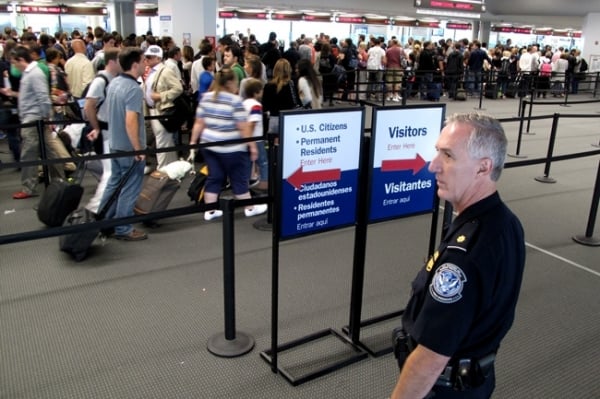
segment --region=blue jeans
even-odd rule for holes
[[[474,93],[479,91],[479,86],[482,81],[482,73],[481,71],[477,71],[467,70],[466,79],[465,78],[466,84],[466,89],[469,94],[474,94]]]
[[[145,161],[141,161],[134,164],[134,169],[122,188],[116,200],[108,210],[105,216],[105,219],[119,218],[133,216],[133,208],[141,191],[144,173]],[[104,192],[99,210],[103,209],[110,198],[117,189],[121,181],[129,169],[134,163],[134,157],[130,156],[126,157],[111,158],[111,175]],[[115,235],[127,235],[134,229],[130,223],[125,225],[120,225],[115,227]]]
[[[258,153],[258,157],[256,161],[255,161],[258,168],[259,174],[259,180],[264,182],[268,181],[268,175],[269,171],[268,164],[268,158],[267,153],[265,147],[264,141],[257,141],[256,144]]]

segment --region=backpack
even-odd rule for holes
[[[351,69],[357,69],[358,65],[358,60],[356,48],[352,47],[348,49],[347,53],[349,57],[348,66]]]
[[[588,65],[585,59],[583,58],[581,58],[581,60],[579,70],[580,72],[584,72],[588,70]]]
[[[95,79],[99,77],[103,79],[105,81],[104,92],[103,90],[104,95],[104,99],[97,104],[96,109],[98,110],[106,98],[107,88],[109,84],[110,83],[108,79],[104,74],[98,73],[91,82],[88,83],[85,87],[82,92],[81,99],[85,99],[92,83]]]
[[[110,82],[104,74],[98,73],[90,83],[88,83],[82,92],[82,96],[80,99],[80,118],[86,121],[85,125],[82,129],[81,138],[79,142],[79,149],[81,153],[86,153],[94,151],[97,154],[103,154],[103,139],[102,134],[100,131],[98,138],[93,142],[87,139],[87,134],[92,131],[92,127],[85,116],[83,110],[83,105],[88,92],[91,85],[94,80],[99,77],[103,79],[105,82],[103,94],[104,94],[104,99],[96,103],[96,111],[98,111],[106,98],[107,88]],[[102,124],[103,122],[99,121],[102,129],[106,129]]]
[[[321,73],[326,72],[330,72],[332,68],[330,64],[329,59],[328,57],[324,58],[320,58],[319,63],[319,70]]]
[[[547,62],[543,62],[540,68],[540,76],[545,77],[550,77],[552,73],[552,67],[551,63]]]
[[[509,75],[510,71],[510,60],[506,58],[501,61],[501,65],[500,72],[502,75]]]

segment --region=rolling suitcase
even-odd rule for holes
[[[431,82],[427,84],[427,100],[434,101],[439,101],[442,93],[442,84],[437,82]]]
[[[69,254],[78,262],[85,259],[92,244],[100,232],[100,228],[94,228],[96,227],[77,232],[59,236],[59,246],[60,250]],[[103,219],[107,212],[117,199],[121,190],[133,172],[137,163],[135,161],[125,174],[119,183],[116,189],[103,208],[99,211],[97,215],[85,208],[80,208],[70,213],[62,226],[70,226],[90,224]]]
[[[134,212],[137,214],[146,214],[165,210],[168,206],[180,186],[180,182],[178,180],[170,179],[166,173],[157,170],[151,173],[146,180],[134,208]]]
[[[498,85],[495,83],[486,83],[485,86],[485,90],[484,94],[486,98],[491,99],[497,99],[498,97]]]
[[[68,182],[61,179],[57,179],[52,181],[45,190],[38,205],[37,214],[39,220],[48,226],[53,227],[61,226],[69,214],[75,210],[78,206],[83,194],[83,188],[80,184]]]
[[[74,180],[66,181],[62,179],[55,179],[47,186],[42,196],[38,205],[37,214],[39,220],[48,226],[53,227],[61,226],[69,213],[73,212],[78,206],[83,194],[83,188],[80,183],[85,172],[85,163],[81,162],[76,173]]]

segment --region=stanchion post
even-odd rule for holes
[[[544,176],[535,177],[534,180],[545,183],[556,183],[555,179],[549,177],[551,163],[551,159],[553,155],[553,151],[556,138],[558,122],[559,120],[559,114],[554,113],[548,148],[546,159],[544,172]]]
[[[524,118],[526,103],[520,99],[520,105],[519,118],[520,118],[518,134],[516,152],[515,154],[508,154],[508,156],[516,158],[523,158],[527,157],[525,156],[520,155],[521,144],[522,140],[523,130]]]
[[[223,211],[223,235],[222,245],[223,249],[223,272],[224,294],[224,307],[225,329],[224,334],[219,333],[210,337],[207,344],[207,348],[212,354],[222,357],[237,357],[245,354],[252,350],[254,346],[254,339],[250,336],[241,332],[236,332],[235,317],[235,266],[234,223],[234,200],[229,198],[222,198],[220,201],[220,207]]]
[[[43,160],[48,160],[46,148],[45,132],[46,126],[44,120],[37,120],[37,128],[39,140],[39,144],[40,158]],[[42,164],[43,176],[43,181],[46,187],[50,184],[49,172],[49,168],[48,164]]]
[[[362,312],[362,305],[364,286],[364,275],[366,252],[367,230],[368,221],[367,190],[361,190],[357,197],[357,209],[360,210],[357,215],[354,245],[353,264],[351,291],[349,326],[349,335],[353,344],[359,344]],[[361,155],[363,160],[362,165],[365,165],[369,155],[370,139],[365,136]],[[366,182],[368,178],[368,168],[363,166],[360,171],[359,180],[361,187],[367,187]]]
[[[594,228],[600,199],[600,162],[599,160],[597,173],[591,205],[585,235],[577,235],[572,237],[573,240],[578,243],[589,246],[600,246],[600,238],[596,237],[593,237]]]
[[[268,147],[267,157],[268,161],[268,177],[267,194],[269,198],[274,198],[274,188],[277,154],[277,148],[275,145],[275,139],[276,135],[271,133],[267,133]],[[273,210],[273,206],[269,206],[267,213],[266,218],[261,218],[253,223],[253,227],[262,231],[272,231]]]
[[[531,135],[535,135],[535,133],[531,132],[530,129],[532,113],[533,103],[534,92],[532,89],[530,97],[530,101],[526,102],[525,103],[525,104],[529,103],[529,107],[527,123],[527,128],[525,134]]]

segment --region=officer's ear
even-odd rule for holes
[[[492,172],[493,164],[491,159],[489,158],[483,158],[479,160],[479,169],[477,173],[479,175],[488,175]]]

